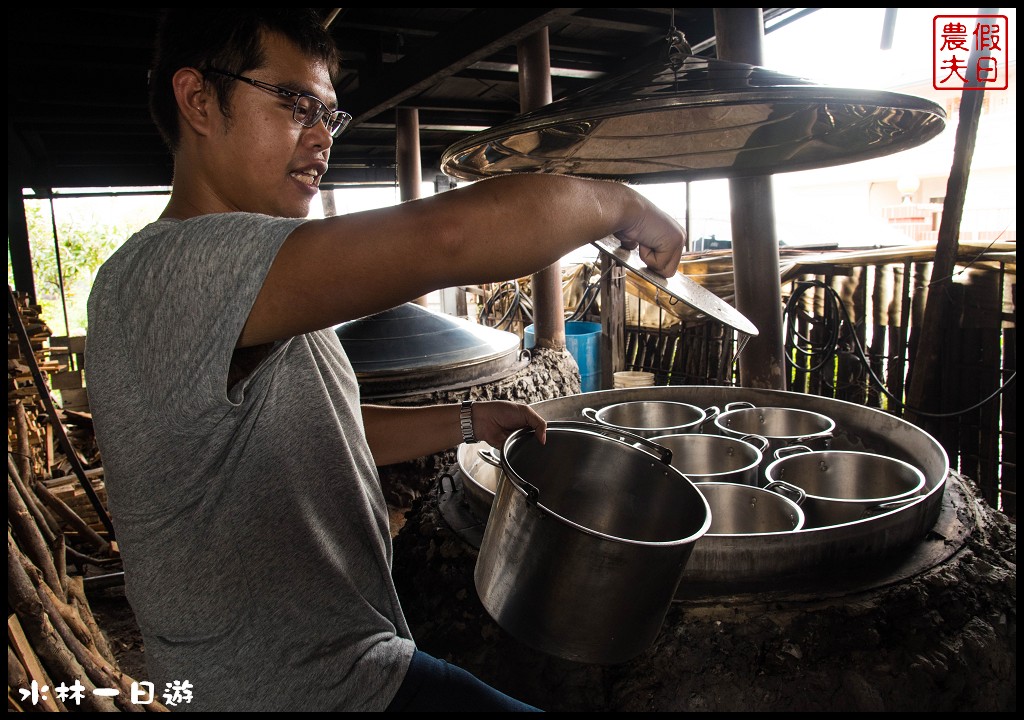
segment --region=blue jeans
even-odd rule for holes
[[[434,657],[417,649],[414,653],[407,674],[394,698],[385,712],[451,712],[474,711],[514,712],[543,712],[537,708],[514,699],[493,688],[465,670]]]

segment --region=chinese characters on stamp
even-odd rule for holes
[[[933,19],[933,85],[935,89],[960,90],[965,89],[1004,90],[1008,88],[1008,17],[1003,15],[936,15]]]

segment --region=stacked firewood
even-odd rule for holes
[[[69,419],[53,400],[43,373],[60,371],[49,355],[46,340],[49,330],[38,316],[38,309],[9,291],[8,410],[8,521],[8,711],[167,711],[154,695],[151,683],[139,682],[122,672],[104,633],[96,622],[85,592],[86,575],[99,568],[105,574],[121,567],[116,542],[103,522],[89,521],[60,495],[67,497],[67,486],[87,480],[92,498],[102,498],[102,467],[81,471],[89,462],[90,445],[78,446],[62,423]],[[68,467],[68,459],[78,474],[53,477],[53,471]],[[105,516],[102,505],[94,511]],[[65,442],[55,444],[55,435]],[[75,458],[67,458],[69,447]]]

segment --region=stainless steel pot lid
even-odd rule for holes
[[[640,182],[671,182],[761,175],[818,168],[866,160],[915,147],[938,135],[945,127],[945,111],[937,104],[924,98],[886,91],[827,87],[804,78],[781,74],[759,66],[685,54],[670,53],[631,71],[452,144],[442,156],[442,171],[464,181],[517,172],[567,174]]]
[[[676,300],[729,327],[751,336],[758,336],[758,330],[752,322],[736,309],[719,297],[682,273],[677,273],[671,278],[664,278],[650,270],[640,258],[638,251],[626,251],[612,235],[593,243],[598,249],[641,278],[649,282]]]

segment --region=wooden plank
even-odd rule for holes
[[[610,389],[614,387],[614,373],[626,369],[627,343],[625,321],[625,301],[626,271],[613,259],[602,253],[600,262],[601,267],[600,293],[602,330],[600,352],[601,364],[601,389]]]
[[[15,614],[10,614],[8,618],[8,630],[9,642],[29,676],[30,680],[35,680],[40,688],[47,686],[51,683],[23,629],[18,618]],[[49,686],[49,692],[40,695],[38,705],[33,707],[49,712],[60,712],[61,710],[53,696],[53,688]]]
[[[51,389],[68,390],[83,389],[83,380],[82,373],[78,371],[62,371],[60,372],[52,373],[49,380]]]

